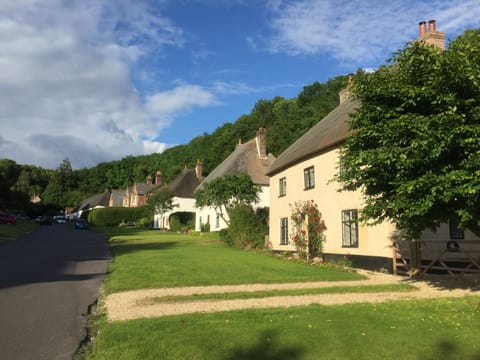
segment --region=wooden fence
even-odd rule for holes
[[[428,273],[448,274],[452,276],[461,276],[467,274],[480,274],[480,240],[424,240],[412,243],[400,241],[394,242],[393,267],[394,274],[413,276],[422,276]]]

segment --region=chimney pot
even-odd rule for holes
[[[266,146],[266,129],[262,127],[261,126],[257,132],[256,141],[258,154],[260,159],[264,159],[267,157]]]
[[[426,23],[425,21],[421,21],[420,23],[419,21],[419,27],[420,37],[423,37],[425,35],[426,31]]]
[[[428,25],[429,23],[429,32],[435,32],[436,30],[436,20],[429,20]]]
[[[197,179],[199,179],[203,178],[203,166],[202,162],[198,159],[196,163],[195,171]]]

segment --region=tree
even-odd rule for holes
[[[448,50],[441,52],[434,47],[418,43],[409,44],[393,56],[393,66],[384,66],[370,74],[359,71],[354,78],[353,91],[361,104],[358,110],[351,118],[351,127],[353,134],[347,141],[341,152],[341,171],[337,178],[342,184],[342,190],[361,190],[365,197],[365,205],[360,218],[374,225],[388,219],[402,229],[405,239],[418,239],[422,231],[428,228],[435,229],[443,222],[454,219],[459,225],[480,235],[480,30],[469,30],[450,43]]]
[[[172,210],[179,205],[173,203],[173,198],[172,194],[168,188],[164,187],[150,196],[147,200],[147,204],[150,208],[153,215],[158,214],[161,216],[167,212]]]
[[[240,204],[249,204],[258,202],[258,194],[260,190],[260,186],[254,185],[249,175],[245,174],[229,175],[216,178],[203,185],[202,188],[195,192],[196,206],[200,208],[205,207],[213,207],[215,211],[225,222],[228,226],[229,220],[225,215],[233,208]]]

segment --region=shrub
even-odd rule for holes
[[[181,230],[182,226],[182,225],[179,218],[174,214],[174,215],[170,216],[169,220],[170,228],[171,231],[178,232]]]
[[[230,221],[230,225],[228,229],[228,234],[229,240],[235,247],[246,248],[250,247],[253,248],[263,248],[265,236],[268,230],[267,226],[255,212],[251,206],[242,204],[235,207],[229,213]]]

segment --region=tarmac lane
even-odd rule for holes
[[[21,239],[0,245],[0,358],[11,360],[56,360],[71,359],[79,346],[86,336],[86,317],[89,306],[94,303],[99,296],[108,266],[110,255],[107,241],[104,236],[87,230],[76,230],[69,224],[55,224],[51,226],[41,226],[33,233]]]

